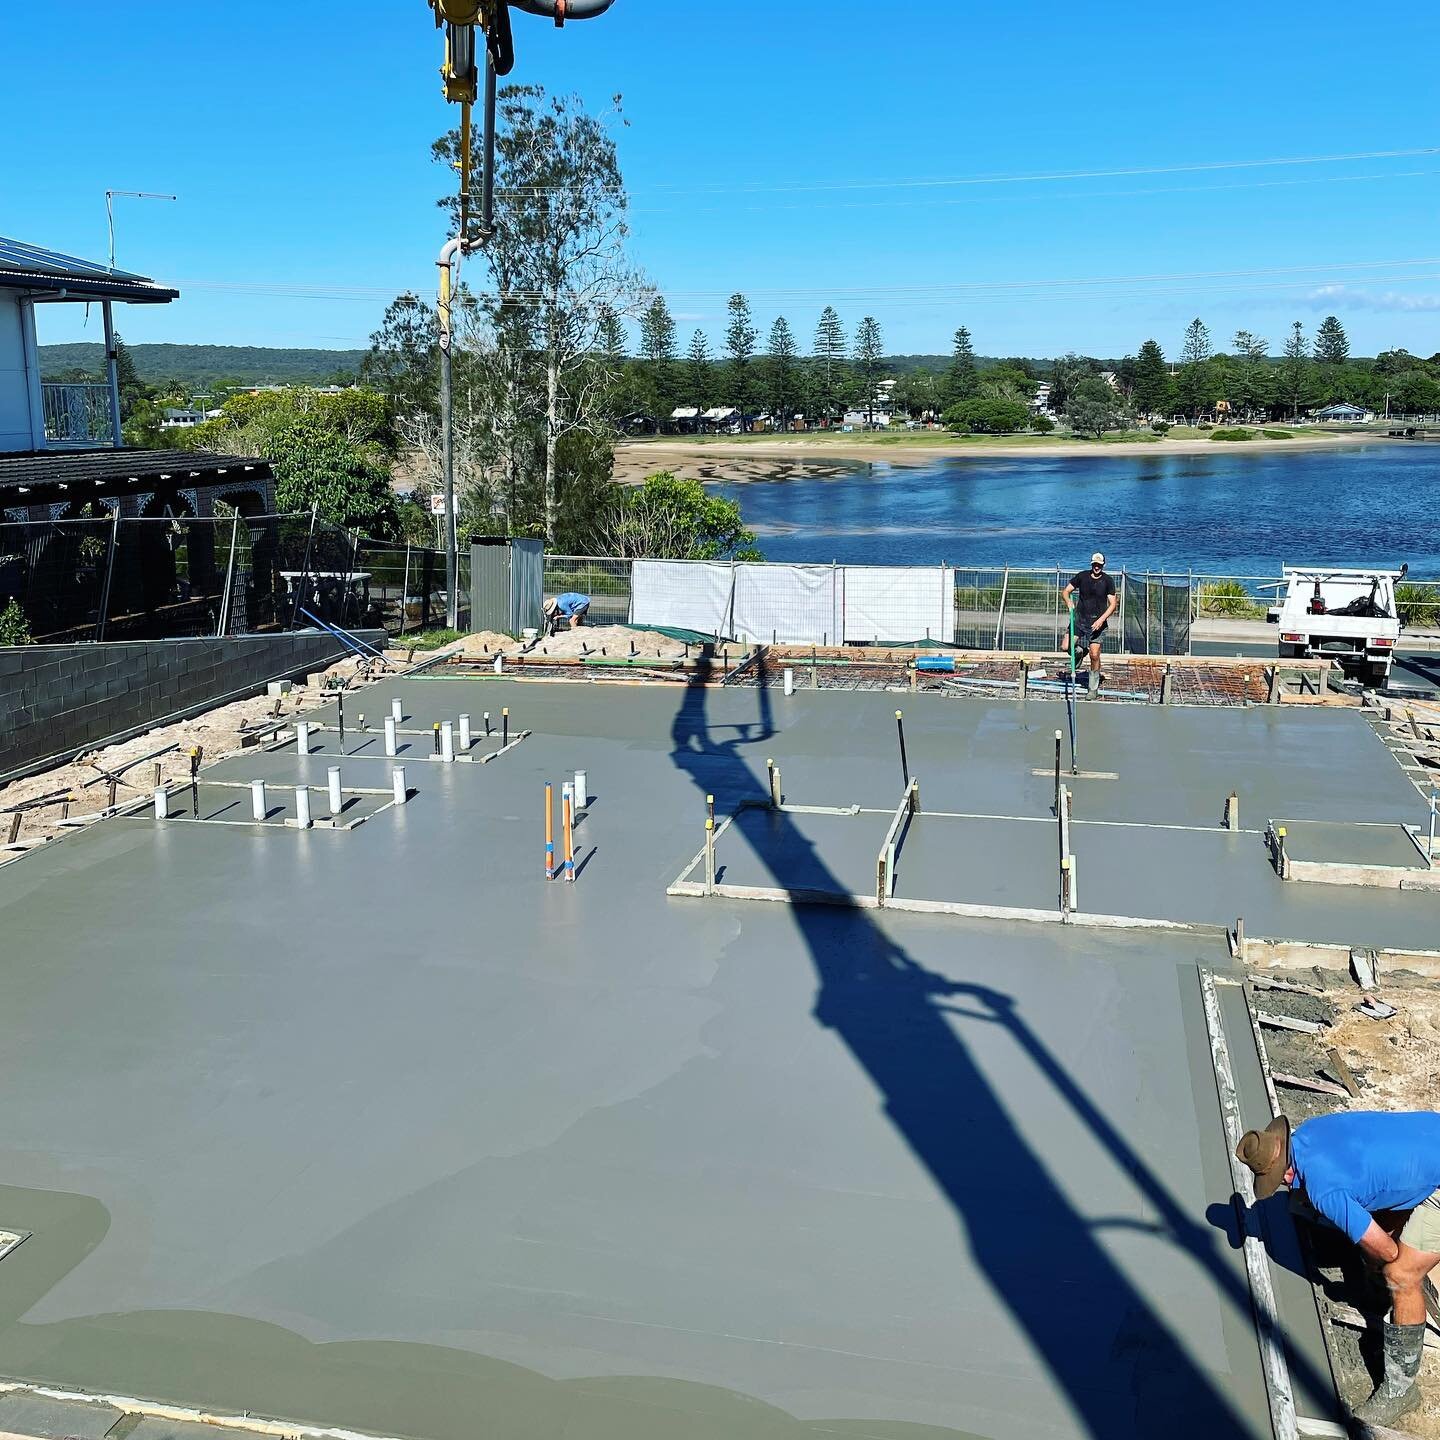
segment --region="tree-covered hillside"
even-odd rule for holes
[[[150,385],[173,381],[185,386],[208,385],[220,381],[244,385],[280,383],[318,385],[355,379],[364,352],[359,350],[301,349],[160,343],[129,346],[138,378]],[[99,375],[103,366],[103,345],[93,342],[41,345],[39,349],[42,372],[49,379],[65,371],[84,370]]]

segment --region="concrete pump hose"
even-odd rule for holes
[[[511,7],[526,13],[554,20],[559,26],[570,20],[583,20],[596,17],[606,12],[615,0],[506,0]]]

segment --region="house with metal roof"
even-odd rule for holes
[[[273,510],[273,477],[265,460],[192,451],[131,449],[123,446],[114,311],[116,304],[168,304],[180,293],[146,276],[0,236],[0,521],[178,514],[204,517],[214,514],[214,501],[222,499],[244,514]],[[105,379],[99,382],[47,381],[40,370],[38,317],[55,304],[90,304],[100,308],[105,344]]]

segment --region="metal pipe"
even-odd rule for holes
[[[559,27],[569,20],[583,20],[597,17],[610,9],[615,0],[507,0],[510,7],[535,16],[553,19]]]
[[[438,307],[440,358],[441,362],[440,395],[443,490],[445,509],[445,539],[447,594],[447,627],[458,630],[458,557],[454,485],[452,405],[452,296],[458,284],[458,273],[465,246],[464,237],[451,237],[441,249],[436,263],[440,271]]]
[[[105,346],[108,395],[112,429],[111,446],[119,449],[123,444],[118,372],[118,356],[113,318],[112,302],[107,299],[102,302],[102,311]],[[112,252],[111,268],[113,269],[113,227],[111,238]],[[107,208],[109,203],[109,192],[107,192]]]

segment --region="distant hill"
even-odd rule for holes
[[[365,352],[361,350],[300,349],[159,343],[128,345],[138,376],[148,384],[174,380],[187,385],[214,383],[221,380],[244,384],[317,384],[329,382],[340,372],[356,375]],[[76,367],[99,373],[103,367],[103,345],[94,341],[43,345],[38,349],[43,373],[51,374]]]

